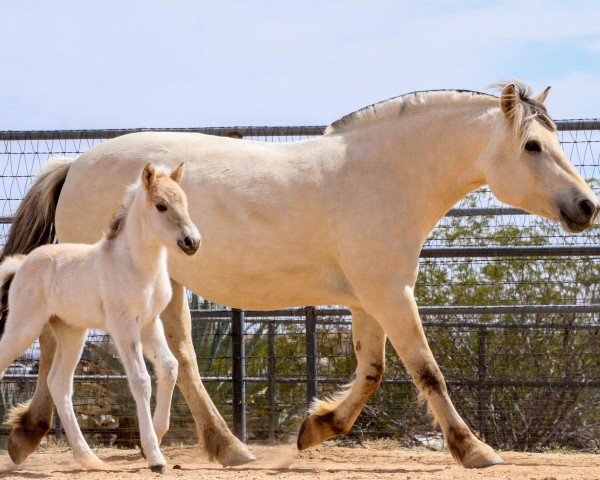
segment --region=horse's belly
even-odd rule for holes
[[[171,258],[169,264],[170,276],[184,286],[212,302],[238,308],[262,310],[269,310],[287,307],[321,304],[338,304],[351,305],[355,303],[355,299],[345,279],[335,266],[307,265],[303,269],[297,265],[286,265],[285,259],[275,257],[267,258],[256,258],[256,263],[253,269],[242,268],[234,262],[236,257],[227,252],[209,257],[208,252],[204,252],[193,259]]]

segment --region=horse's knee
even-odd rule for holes
[[[417,385],[422,392],[428,396],[433,394],[442,395],[446,394],[447,390],[445,380],[437,365],[428,363],[416,370],[415,378]]]

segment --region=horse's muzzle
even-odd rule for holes
[[[572,233],[579,233],[589,228],[593,225],[600,210],[600,204],[597,199],[583,198],[569,205],[562,205],[560,208],[560,220],[564,229]]]

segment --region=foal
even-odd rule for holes
[[[186,195],[178,184],[184,174],[184,163],[169,173],[148,163],[143,170],[139,181],[130,187],[124,201],[122,210],[113,220],[105,238],[92,245],[76,244],[58,244],[39,247],[26,256],[20,255],[9,257],[0,265],[0,284],[2,288],[2,311],[9,307],[4,336],[0,341],[0,378],[8,366],[38,338],[46,324],[50,324],[56,337],[58,352],[48,377],[48,385],[71,446],[75,459],[87,468],[101,468],[104,464],[89,448],[77,423],[72,404],[72,380],[89,328],[103,329],[112,336],[127,373],[130,388],[136,403],[142,447],[152,472],[163,472],[166,462],[159,448],[160,441],[168,429],[171,399],[177,375],[178,364],[168,347],[159,315],[170,301],[172,293],[167,268],[167,250],[177,247],[192,256],[200,245],[201,237],[188,215]],[[155,415],[152,421],[150,410],[151,383],[142,354],[153,363],[158,380]],[[11,417],[17,419],[20,406]]]

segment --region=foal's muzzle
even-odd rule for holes
[[[186,234],[179,239],[177,243],[183,252],[190,256],[195,254],[199,248],[201,244],[201,236],[197,233],[190,233],[192,232]]]

